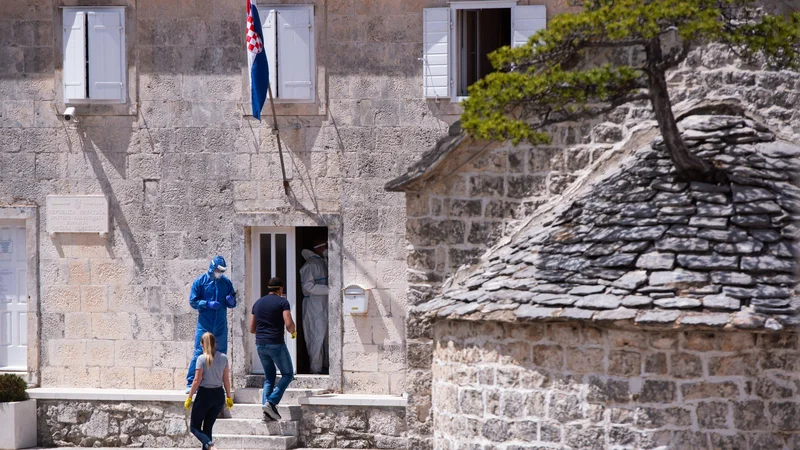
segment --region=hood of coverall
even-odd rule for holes
[[[227,265],[225,259],[221,256],[215,256],[211,261],[209,266],[208,273],[213,279],[213,275],[217,268],[222,268],[223,270],[227,270]]]
[[[302,250],[301,254],[306,261],[315,256],[319,256],[314,251],[307,249],[303,249],[305,250]]]

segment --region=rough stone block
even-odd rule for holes
[[[611,351],[609,355],[608,364],[608,371],[609,375],[626,377],[637,376],[641,373],[641,354],[637,352],[627,351]]]
[[[663,380],[656,380],[648,379],[643,382],[642,389],[638,397],[638,401],[644,403],[673,403],[677,398],[677,388],[674,382]]]
[[[63,340],[53,340],[48,343],[48,348],[46,361],[51,365],[55,366],[76,367],[82,367],[86,365],[86,345],[84,340],[75,340],[65,339]]]
[[[152,364],[152,350],[151,345],[144,345],[142,342],[133,340],[114,340],[115,367],[136,367],[149,368]]]
[[[131,321],[128,313],[92,313],[91,325],[92,329],[92,337],[98,339],[110,339],[121,340],[130,338],[132,335]]]
[[[697,414],[699,426],[704,429],[724,429],[729,428],[728,417],[728,403],[724,402],[700,402],[697,407]]]
[[[135,380],[135,389],[154,389],[159,390],[172,389],[173,385],[173,369],[149,368],[135,368],[134,374]]]
[[[91,338],[91,324],[92,322],[90,313],[68,313],[64,315],[64,337],[68,339],[87,339]]]
[[[114,366],[114,342],[109,340],[90,340],[86,342],[87,348],[87,356],[86,360],[87,366],[93,366],[110,367]],[[101,378],[104,371],[104,368],[101,372]]]
[[[569,348],[566,352],[566,359],[567,369],[580,373],[600,373],[604,372],[604,351],[601,349]]]

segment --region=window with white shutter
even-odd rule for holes
[[[63,55],[64,59],[63,70],[64,98],[65,102],[84,99],[88,97],[86,81],[86,54],[85,50],[86,34],[86,19],[84,11],[77,11],[65,10],[63,17]]]
[[[126,103],[126,78],[125,31],[124,8],[63,8],[63,65],[64,99],[65,103],[99,102],[104,103]]]
[[[450,8],[425,8],[423,12],[423,83],[425,98],[450,98],[450,50],[449,46],[450,38],[451,13]]]
[[[546,27],[546,7],[542,5],[518,6],[515,0],[452,0],[447,8],[427,8],[423,10],[423,85],[425,98],[450,98],[453,102],[466,97],[468,87],[494,70],[489,63],[488,54],[504,46],[514,47],[525,44],[533,34]]]
[[[546,28],[546,6],[542,5],[532,5],[528,6],[515,6],[512,10],[512,31],[513,35],[512,42],[513,47],[521,46],[527,43],[530,37],[538,31]]]
[[[269,67],[271,88],[275,99],[283,101],[303,103],[315,101],[315,84],[314,13],[313,6],[300,5],[275,7],[260,6],[259,10],[264,38],[264,46]]]

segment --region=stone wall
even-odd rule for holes
[[[302,406],[302,417],[299,428],[300,432],[299,441],[301,447],[318,448],[356,448],[397,449],[406,448],[405,432],[406,428],[405,412],[404,408],[386,407]]]
[[[78,447],[144,447],[155,448],[196,447],[198,440],[188,432],[188,413],[183,409],[183,405],[176,402],[136,402],[37,400],[38,421],[37,421],[39,446]]]
[[[740,332],[605,329],[576,324],[507,324],[449,321],[436,324],[433,387],[435,448],[520,448],[521,443],[538,448],[625,449],[772,449],[800,447],[800,388],[797,384],[800,345],[796,334],[759,334]]]
[[[270,4],[315,4],[317,71],[317,103],[277,105],[292,192],[284,196],[276,144],[267,119],[260,123],[244,116],[250,107],[244,47],[244,3],[239,0],[192,0],[188,1],[114,0],[95,3],[125,6],[130,101],[125,108],[78,107],[78,124],[61,123],[54,110],[63,111],[61,88],[61,7],[86,3],[73,0],[33,0],[0,4],[0,206],[27,205],[38,207],[41,308],[40,360],[41,386],[169,389],[183,387],[196,317],[188,305],[189,283],[206,270],[210,257],[218,253],[233,261],[233,236],[244,236],[250,215],[260,213],[299,219],[281,225],[325,224],[325,213],[342,217],[340,280],[372,288],[368,316],[332,318],[332,323],[343,323],[336,353],[342,355],[340,388],[347,392],[396,393],[404,392],[406,296],[404,230],[405,205],[401,194],[388,194],[380,188],[430,146],[456,116],[448,102],[425,101],[421,96],[422,7],[447,5],[444,0],[423,1],[277,0]],[[45,200],[49,194],[104,194],[110,201],[111,231],[107,237],[73,234],[47,236]],[[250,349],[232,347],[232,364],[246,374]],[[233,265],[230,273],[246,293],[244,267]],[[249,338],[243,319],[230,325]]]
[[[449,171],[437,173],[417,190],[407,193],[409,255],[409,304],[413,306],[429,300],[439,292],[443,283],[455,270],[458,264],[470,262],[495,243],[546,198],[561,191],[570,181],[616,141],[628,137],[631,128],[652,117],[648,105],[625,105],[609,115],[594,122],[563,126],[553,130],[553,146],[544,148],[488,146],[486,155],[466,165],[454,164]],[[791,142],[800,142],[800,116],[798,112],[800,84],[795,73],[752,70],[721,46],[708,46],[695,49],[684,64],[669,75],[673,103],[712,100],[733,99],[742,103],[748,112],[764,118],[766,125],[782,139]],[[431,357],[432,329],[430,322],[411,316],[407,326],[409,371],[406,382],[409,394],[409,438],[421,446],[432,433],[430,390],[431,375],[426,366]],[[529,188],[520,198],[507,198],[515,181],[527,177],[520,185]],[[485,190],[483,180],[495,180],[496,191]],[[469,241],[472,230],[481,230],[480,238]],[[487,207],[503,203],[511,207],[499,210]],[[483,194],[470,196],[474,183]],[[632,54],[613,55],[626,61]],[[483,148],[476,145],[471,154]]]

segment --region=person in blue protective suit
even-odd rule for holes
[[[227,321],[227,309],[237,307],[236,293],[231,282],[224,274],[227,269],[227,264],[222,256],[215,256],[211,262],[207,272],[195,279],[192,286],[189,301],[191,307],[199,311],[194,346],[194,350],[186,378],[187,382],[187,392],[189,392],[194,379],[196,368],[196,360],[203,352],[201,341],[202,334],[209,331],[214,335],[216,342],[216,350],[227,355],[228,328]]]

